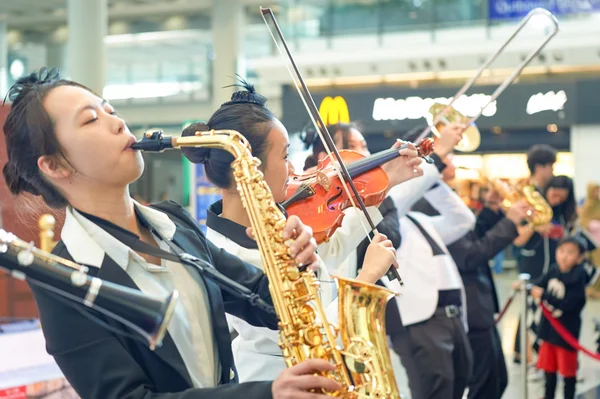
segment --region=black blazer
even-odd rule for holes
[[[171,399],[204,398],[217,399],[246,397],[251,398],[272,398],[271,382],[255,382],[238,384],[231,349],[230,336],[225,316],[225,311],[244,319],[254,325],[277,329],[277,321],[275,317],[223,291],[212,281],[204,278],[192,267],[187,268],[194,278],[203,280],[206,286],[219,357],[222,369],[221,385],[215,388],[194,389],[184,363],[171,337],[167,333],[161,347],[153,351],[139,341],[113,333],[86,317],[90,310],[80,305],[67,303],[35,285],[31,285],[38,307],[48,353],[52,355],[65,376],[82,399]],[[168,215],[177,226],[173,241],[183,250],[213,264],[220,272],[247,287],[271,303],[266,276],[258,269],[244,262],[211,244],[205,237],[192,217],[178,204],[168,201],[153,206]],[[127,273],[111,259],[105,256],[101,269],[90,267],[90,273],[102,279],[133,288],[137,287]],[[95,316],[111,327],[136,335],[133,331],[116,321],[95,312]],[[52,252],[61,257],[72,260],[64,244],[60,241]]]
[[[472,231],[447,247],[456,264],[463,280],[467,302],[467,318],[470,332],[486,330],[495,326],[494,314],[499,312],[498,298],[493,276],[488,261],[507,246],[519,235],[514,223],[508,219],[504,218],[493,226],[481,237],[477,237],[476,233]]]

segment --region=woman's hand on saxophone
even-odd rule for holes
[[[326,377],[315,374],[334,370],[334,366],[325,360],[317,359],[310,359],[296,365],[283,371],[273,383],[272,386],[273,399],[324,399],[330,397],[323,394],[309,392],[312,390],[319,390],[324,389],[330,392],[342,390],[342,386],[338,383]]]
[[[314,270],[318,268],[319,264],[318,257],[316,253],[317,245],[312,235],[312,229],[308,226],[304,225],[296,215],[292,215],[287,219],[286,224],[283,230],[283,238],[288,246],[290,255],[292,256],[299,265],[307,266]],[[254,239],[252,228],[248,228],[246,232],[248,236]]]
[[[391,241],[383,234],[376,234],[372,241],[369,245],[367,249],[361,270],[356,279],[361,281],[375,284],[380,278],[384,276],[389,269],[391,264],[398,269],[398,264],[396,258],[396,251]]]

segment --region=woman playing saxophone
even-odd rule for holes
[[[53,356],[67,379],[83,399],[142,398],[170,399],[205,398],[319,398],[324,396],[310,391],[325,389],[333,392],[341,387],[335,381],[313,374],[330,370],[332,366],[325,361],[311,360],[283,371],[274,382],[258,382],[238,384],[225,315],[226,311],[255,325],[273,329],[277,327],[276,317],[230,295],[210,280],[206,280],[195,270],[176,263],[137,253],[124,242],[139,240],[169,252],[168,241],[210,264],[225,275],[236,280],[269,302],[268,282],[262,271],[218,248],[206,240],[195,221],[178,203],[167,202],[148,207],[136,203],[129,194],[129,185],[141,176],[144,166],[141,154],[130,147],[136,141],[123,120],[109,103],[81,84],[60,79],[56,70],[43,70],[19,80],[9,93],[12,106],[4,127],[9,162],[3,168],[6,183],[12,193],[39,197],[52,208],[66,208],[66,221],[54,253],[61,257],[88,266],[91,274],[106,280],[157,295],[177,289],[181,296],[162,346],[154,351],[127,335],[132,333],[119,323],[97,316],[109,329],[101,327],[82,313],[80,308],[69,306],[43,290],[32,287],[38,307],[48,352]],[[317,262],[311,232],[296,218],[289,218],[282,231],[291,242],[297,263],[309,265]],[[121,242],[116,236],[127,238]]]
[[[207,124],[195,123],[184,130],[183,136],[193,136],[196,132],[231,129],[240,132],[250,143],[253,155],[260,159],[265,181],[277,202],[282,202],[286,197],[288,174],[294,171],[288,159],[289,138],[286,129],[264,104],[266,99],[247,84],[246,90],[234,93],[230,102],[225,103],[212,116]],[[183,151],[192,162],[204,164],[207,178],[222,190],[222,200],[210,206],[207,218],[207,238],[219,247],[223,248],[262,269],[264,261],[255,242],[247,237],[246,230],[250,225],[249,217],[236,187],[231,168],[234,157],[223,150],[182,147]],[[278,334],[271,330],[254,326],[235,316],[229,316],[228,321],[238,334],[233,343],[233,352],[241,381],[256,381],[271,379],[285,369],[286,363],[278,342]],[[335,287],[324,264],[345,259],[366,235],[356,214],[346,215],[341,228],[335,232],[329,243],[320,251],[323,261],[317,271],[320,282],[320,299],[327,312],[328,321],[336,323],[338,302],[334,301]],[[391,242],[379,234],[370,246],[361,271],[356,280],[373,284],[383,276],[391,264],[395,263],[395,252]],[[394,185],[420,174],[414,172],[421,160],[414,149],[404,149],[400,158],[387,169],[395,172],[391,179]],[[380,220],[381,216],[375,208],[371,210]],[[332,255],[330,248],[336,248]]]

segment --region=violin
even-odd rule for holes
[[[343,211],[352,205],[347,193],[336,169],[338,164],[329,156],[318,162],[317,170],[311,173],[302,175],[291,174],[287,191],[287,198],[282,204],[289,215],[297,215],[304,223],[312,228],[314,237],[318,244],[328,241],[335,231],[341,225],[344,215]],[[359,196],[366,206],[378,206],[386,197],[389,186],[388,176],[380,166],[400,156],[399,150],[408,146],[404,143],[401,147],[385,150],[367,157],[357,152],[349,150],[340,150],[339,153],[357,190]],[[429,138],[423,141],[416,147],[419,155],[429,162],[433,161],[427,157],[433,152],[433,139]]]

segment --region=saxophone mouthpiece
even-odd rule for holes
[[[172,141],[170,136],[164,136],[162,130],[150,130],[146,132],[141,140],[132,144],[130,148],[136,150],[140,150],[154,152],[160,152],[166,149],[173,148]]]

